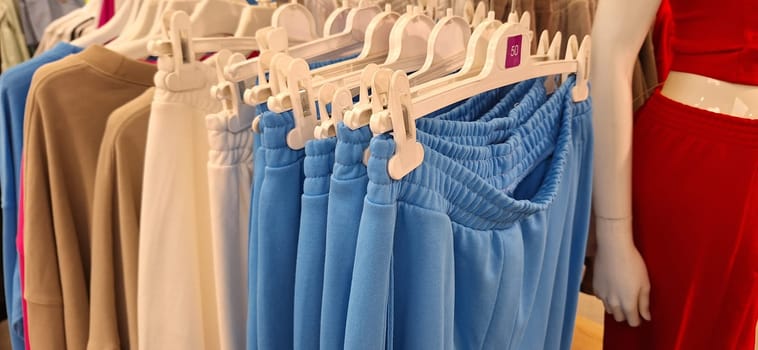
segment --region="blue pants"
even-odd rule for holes
[[[295,266],[303,176],[302,162],[305,152],[290,150],[286,144],[286,134],[294,125],[291,111],[279,114],[268,111],[262,104],[256,112],[261,116],[260,133],[254,140],[254,182],[251,198],[249,253],[249,292],[247,330],[247,349],[287,349],[293,347],[293,317]],[[311,63],[310,68],[315,69],[349,59],[355,56],[328,61]],[[277,211],[278,205],[288,210]]]
[[[545,257],[574,253],[571,248],[583,242],[589,217],[589,190],[572,183],[572,179],[591,180],[591,161],[585,155],[591,151],[591,131],[589,127],[589,101],[573,104],[569,92],[574,80],[570,80],[521,125],[511,131],[495,146],[473,149],[459,148],[461,158],[491,154],[490,162],[474,162],[482,165],[473,171],[450,157],[426,145],[424,163],[400,181],[391,180],[386,172],[387,161],[394,151],[394,141],[385,135],[372,140],[368,172],[370,180],[360,223],[346,325],[345,348],[381,349],[386,347],[436,349],[524,349],[543,348],[525,336],[554,324],[560,327],[545,342],[545,348],[558,348],[563,340],[568,321],[567,300],[576,298],[578,291],[569,291],[558,282],[544,295],[539,294],[541,285],[550,278],[542,273],[551,266]],[[569,263],[565,280],[572,280],[580,274],[582,268]],[[543,313],[535,307],[549,305]],[[574,134],[575,126],[583,132]],[[556,239],[560,244],[550,245]],[[559,280],[565,277],[552,275]]]
[[[301,202],[300,223],[296,264],[294,314],[294,349],[318,349],[319,341],[321,314],[321,305],[323,285],[326,233],[330,179],[334,163],[336,138],[307,141],[305,149],[304,172],[305,177]]]
[[[341,124],[338,128],[338,140],[329,196],[329,206],[327,224],[326,251],[321,326],[321,349],[342,349],[344,345],[344,335],[357,236],[368,180],[366,168],[362,162],[364,153],[372,136],[368,127],[352,130]],[[481,132],[481,128],[501,129],[509,127],[499,119],[514,119],[523,114],[530,115],[546,98],[542,79],[537,79],[477,95],[457,105],[438,112],[431,118],[424,118],[417,120],[419,138],[427,134],[436,135],[445,140],[468,145],[483,145],[491,143],[494,133]]]

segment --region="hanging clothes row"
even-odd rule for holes
[[[325,130],[311,127],[318,109],[320,126],[331,120],[326,110],[313,103],[317,81],[338,81],[354,89],[341,67],[369,63],[371,55],[362,53],[355,59],[314,71],[312,83],[297,73],[305,66],[275,55],[270,66],[270,87],[256,88],[244,92],[244,102],[267,100],[270,111],[258,116],[260,140],[256,148],[250,242],[250,291],[248,319],[248,348],[376,348],[395,346],[402,348],[568,348],[570,342],[588,221],[591,174],[591,134],[588,103],[574,104],[571,77],[551,97],[553,103],[547,103],[543,79],[523,84],[544,88],[534,94],[544,100],[533,105],[512,94],[510,103],[522,102],[525,109],[511,119],[502,116],[514,107],[505,103],[494,110],[491,123],[500,124],[501,139],[495,138],[491,124],[467,137],[489,139],[483,144],[466,144],[467,134],[479,114],[468,115],[466,109],[480,104],[449,107],[457,99],[435,106],[467,124],[445,127],[464,148],[456,152],[443,142],[441,159],[453,159],[435,165],[434,151],[423,148],[423,163],[406,178],[393,174],[392,153],[403,152],[384,136],[374,136],[367,168],[361,163],[373,132],[365,125],[356,129],[339,125],[335,136],[302,144]],[[394,89],[377,88],[380,72],[373,76],[371,130],[380,134],[373,126],[383,107],[390,106]],[[342,168],[341,157],[348,157],[349,179],[357,175],[359,180],[345,192],[333,191],[329,186]],[[401,44],[383,65],[414,66]],[[344,113],[344,125],[354,125],[362,109],[361,102]],[[483,33],[498,26],[490,17],[474,35],[487,47]],[[233,87],[235,72],[244,71],[244,63],[234,61],[225,69]],[[513,238],[540,231],[546,235],[527,245]],[[475,200],[499,194],[505,195],[497,205]],[[419,140],[430,148],[443,141],[433,137],[425,142],[419,129]],[[231,91],[225,95],[233,107],[240,93]],[[554,210],[551,206],[559,191],[565,197]],[[476,183],[478,166],[484,179],[472,187],[455,185]],[[342,136],[350,152],[339,156]],[[481,155],[467,160],[476,150],[464,146],[481,146]],[[480,305],[473,302],[489,292],[495,293]],[[513,329],[514,333],[488,335],[493,330]],[[397,25],[411,23],[413,16],[397,19]],[[569,130],[576,128],[576,140],[567,141]],[[499,152],[517,163],[502,163]],[[563,162],[575,169],[564,175]],[[346,106],[335,106],[336,93],[331,106],[332,112]],[[362,131],[363,137],[350,136],[354,129]],[[327,85],[321,82],[320,103]],[[394,26],[388,36],[399,39]],[[407,118],[407,110],[392,111]],[[430,113],[436,109],[419,101]],[[458,161],[462,173],[453,172]],[[406,60],[387,63],[397,56]],[[571,163],[566,159],[571,144]],[[336,233],[329,228],[333,219]]]
[[[69,43],[65,41],[0,75],[0,129],[5,160],[2,172],[4,281],[15,349],[364,349],[395,348],[570,349],[589,220],[592,144],[587,78],[589,41],[554,33],[533,33],[530,13],[512,13],[502,22],[484,5],[426,2],[421,6],[379,6],[369,2],[334,4],[327,17],[312,13],[313,4],[203,0],[199,2],[146,1],[119,4],[111,21]]]

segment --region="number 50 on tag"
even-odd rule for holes
[[[521,61],[522,35],[518,35],[507,38],[507,46],[505,62],[505,68],[510,68],[519,66]]]

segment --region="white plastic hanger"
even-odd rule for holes
[[[76,16],[70,18],[64,22],[62,26],[57,28],[57,34],[64,38],[70,38],[70,33],[84,21],[89,18],[93,18],[92,25],[96,27],[100,17],[101,8],[103,4],[103,0],[93,0],[86,3],[82,8],[83,12]]]
[[[80,16],[70,18],[54,30],[53,37],[53,45],[58,42],[70,42],[75,30],[84,26],[96,26],[97,22],[97,17],[93,13],[89,12],[85,4],[85,6],[80,13]]]
[[[248,60],[242,54],[233,54],[229,58],[224,57],[217,61],[219,74],[219,83],[216,90],[220,91],[229,90],[233,91],[232,95],[241,97],[238,99],[227,99],[227,103],[223,103],[226,113],[233,115],[239,115],[240,104],[242,100],[265,87],[266,92],[270,89],[266,75],[273,59],[276,54],[287,49],[288,43],[299,39],[289,37],[288,32],[298,36],[299,24],[293,21],[284,21],[278,24],[284,25],[283,30],[278,30],[273,26],[268,26],[255,30],[255,36],[261,53],[258,57]],[[251,27],[246,23],[251,23],[254,17],[265,15],[263,11],[252,11],[250,6],[243,15],[237,30],[237,34],[249,33]],[[274,10],[279,18],[286,17],[288,11],[293,11],[294,16],[302,15],[302,8],[298,6],[289,6],[285,5]],[[246,89],[256,77],[260,83],[251,90]],[[253,124],[253,130],[257,132],[258,120],[257,117]],[[334,16],[334,22],[339,27],[339,16]],[[267,10],[274,7],[263,2],[259,5],[267,5]],[[271,94],[261,93],[267,96]],[[305,15],[307,21],[309,16]],[[343,10],[339,9],[334,12]],[[340,26],[344,27],[344,23]]]
[[[344,113],[353,106],[352,95],[353,95],[349,89],[342,87],[338,87],[334,84],[327,84],[322,86],[319,92],[320,123],[316,127],[314,131],[314,137],[317,139],[324,139],[336,136],[336,126],[338,122],[342,121]],[[325,106],[331,102],[331,113],[328,113]]]
[[[394,71],[385,68],[383,69],[378,69],[372,76],[370,85],[372,88],[372,94],[370,98],[371,102],[371,109],[372,115],[383,111],[388,108],[390,97],[390,84]],[[363,163],[367,165],[370,158],[370,148],[365,148],[363,155]]]
[[[369,88],[373,94],[374,92],[372,82],[376,73],[379,69],[378,65],[373,64],[366,67],[361,76],[361,83],[359,89],[359,101],[354,105],[344,107],[349,108],[344,112],[342,120],[346,126],[354,130],[358,128],[362,125],[368,125],[370,119],[372,108],[372,95],[369,94]],[[361,121],[365,119],[365,123]]]
[[[141,38],[146,37],[149,33],[156,21],[160,19],[160,11],[165,5],[165,1],[159,0],[143,0],[139,7],[139,10],[134,18],[130,20],[123,32],[110,43],[113,45],[134,40]]]
[[[353,91],[344,86],[339,88],[332,99],[332,114],[322,115],[321,122],[314,133],[317,138],[323,138],[336,136],[336,124],[341,121],[353,120],[354,118],[349,117],[345,119],[347,115],[351,115],[357,109],[362,109],[371,110],[371,102],[369,94],[370,81],[373,79],[374,75],[379,69],[378,65],[374,64],[370,64],[361,71],[361,83],[359,89],[359,101],[353,106]],[[319,92],[320,97],[323,93]]]
[[[288,3],[276,8],[271,17],[271,26],[262,28],[254,33],[261,51],[259,57],[247,60],[230,65],[224,69],[227,80],[238,82],[259,77],[259,73],[268,71],[268,64],[273,55],[269,51],[281,52],[287,48],[290,43],[301,41],[306,36],[311,36],[310,31],[303,31],[303,27],[316,27],[313,17],[303,6],[296,3]],[[240,26],[247,21],[244,16],[240,22]],[[238,28],[237,33],[242,31],[247,29]],[[260,74],[260,78],[265,78],[265,74]],[[274,41],[269,44],[269,37]],[[280,46],[283,41],[285,46]],[[284,30],[276,30],[280,27]]]
[[[478,26],[487,16],[488,15],[488,11],[486,3],[484,1],[480,1],[475,8],[473,16],[471,20],[471,26],[474,27]]]
[[[192,9],[192,14],[190,18],[191,25],[194,34],[192,39],[198,50],[208,50],[199,52],[214,52],[222,48],[227,48],[231,50],[257,50],[258,46],[257,41],[250,37],[244,38],[230,37],[236,31],[240,15],[249,5],[243,0],[203,0],[198,3],[191,1],[174,1],[167,4],[167,11],[172,11],[178,8]],[[129,57],[136,58],[145,57],[149,52],[148,44],[153,40],[159,38],[158,34],[152,33],[146,38],[127,43],[123,46],[114,46],[113,49]]]
[[[432,18],[423,13],[421,8],[416,7],[412,9],[412,15],[406,16],[400,20],[393,29],[390,35],[390,50],[384,64],[379,66],[395,70],[414,71],[422,67],[427,55],[427,45],[431,33],[435,25]]]
[[[494,18],[494,11],[491,11],[486,19],[477,25],[470,38],[466,52],[466,57],[463,65],[459,71],[453,74],[416,86],[412,87],[413,91],[419,93],[436,88],[446,86],[456,81],[474,76],[479,72],[486,62],[486,54],[490,43],[494,34],[504,24]],[[512,18],[516,15],[509,17],[508,22],[504,25],[514,25],[519,21]],[[526,14],[523,20],[529,22],[529,15]]]
[[[43,34],[43,38],[48,37],[54,35],[67,23],[74,20],[80,21],[87,18],[87,13],[85,7],[81,7],[74,10],[52,21],[45,29]]]
[[[62,17],[61,21],[47,27],[39,46],[38,51],[44,51],[49,49],[60,42],[71,42],[72,33],[77,27],[86,26],[96,26],[98,14],[94,12],[94,6],[98,6],[97,9],[99,9],[99,3],[88,4],[76,11],[72,12],[67,16]]]
[[[233,132],[238,132],[251,127],[254,117],[251,113],[241,113],[239,108],[250,108],[241,104],[241,90],[238,84],[231,83],[224,80],[224,67],[232,57],[232,52],[224,49],[218,52],[216,56],[216,74],[220,83],[211,87],[211,95],[221,101],[223,108],[219,113],[225,116],[224,120],[227,120],[229,130]]]
[[[473,0],[467,0],[463,1],[458,1],[462,7],[455,9],[460,11],[460,13],[454,11],[454,14],[457,14],[463,17],[470,23],[472,28],[477,27],[473,25],[473,21],[475,10],[475,4]]]
[[[254,37],[256,32],[260,29],[271,25],[271,18],[276,8],[276,4],[266,0],[267,1],[259,1],[257,6],[248,6],[243,9],[240,15],[238,24],[234,34],[235,37]]]
[[[440,19],[446,15],[446,11],[448,10],[452,11],[452,8],[443,4],[446,1],[442,0],[420,0],[418,3],[419,7],[421,7],[425,14],[431,18],[436,21]]]
[[[389,105],[392,74],[396,71],[384,68],[376,71],[371,78],[372,94],[370,99],[371,101],[371,107],[372,115],[377,114],[387,109],[388,103]]]
[[[340,72],[344,71],[350,72],[371,63],[379,62],[385,59],[389,48],[389,34],[398,18],[398,14],[387,9],[380,12],[371,18],[365,30],[363,47],[361,51],[355,59],[348,60],[314,71],[327,72],[335,71]],[[277,89],[273,89],[264,82],[253,88],[248,90],[245,95],[245,103],[252,105],[267,101],[271,96],[275,96]],[[280,101],[277,100],[270,106],[282,110],[291,108],[291,103],[284,100]],[[370,9],[365,7],[355,11],[353,17],[357,21],[359,16],[364,17],[361,13],[368,14],[373,13],[375,9],[369,10],[372,12],[362,12]],[[311,79],[311,73],[307,71],[308,75],[304,73],[303,78]],[[284,74],[291,75],[286,66],[280,70],[287,72]],[[260,61],[262,65],[267,57],[261,57]],[[300,57],[292,55],[293,51],[289,51],[290,57]],[[349,26],[345,30],[353,30],[353,27]],[[278,108],[280,103],[283,108]],[[273,40],[269,40],[270,45]],[[281,40],[273,42],[281,42]]]
[[[314,17],[315,22],[316,26],[315,27],[319,34],[323,33],[325,26],[326,20],[334,11],[334,10],[340,6],[333,1],[329,0],[303,0],[303,5],[308,8],[310,12]]]
[[[49,49],[63,38],[63,29],[70,22],[76,21],[76,23],[80,23],[88,18],[85,9],[83,8],[78,8],[61,17],[54,20],[45,28],[43,35],[40,39],[39,44],[34,54],[36,56]]]
[[[341,33],[310,41],[300,45],[290,46],[287,51],[290,56],[310,60],[317,59],[328,55],[335,58],[335,52],[341,53],[352,50],[358,53],[363,46],[366,31],[372,19],[382,11],[381,8],[375,5],[370,5],[368,1],[364,0],[355,8],[350,11],[346,20],[346,27]]]
[[[211,37],[230,36],[234,35],[237,30],[241,14],[246,8],[251,6],[244,0],[203,0],[195,8],[190,18],[193,34],[197,37]]]
[[[471,35],[468,23],[461,16],[452,16],[452,9],[448,9],[446,17],[442,18],[433,28],[429,38],[425,56],[425,60],[421,68],[410,76],[409,78],[418,83],[440,77],[451,73],[460,68],[465,60],[467,44]],[[374,85],[372,76],[362,76],[360,92],[371,90],[375,95],[365,101],[362,94],[358,103],[348,112],[344,122],[348,127],[355,129],[368,124],[372,113],[376,112],[376,104],[372,101],[375,97],[381,99],[381,94],[376,94],[381,89]],[[379,104],[386,106],[386,101]]]
[[[185,91],[201,88],[207,84],[206,80],[207,78],[200,66],[196,58],[197,52],[191,39],[192,37],[190,18],[188,14],[182,11],[165,12],[161,22],[165,37],[171,42],[171,51],[169,54],[159,53],[161,57],[158,61],[159,69],[155,77],[156,82],[161,81],[164,86],[169,90],[174,91]]]
[[[418,7],[414,8],[409,6],[407,13],[399,18],[390,33],[388,54],[385,62],[377,67],[395,70],[412,71],[421,68],[426,61],[428,53],[426,44],[435,26],[434,22]],[[312,75],[320,80],[313,83],[314,92],[319,90],[323,84],[336,84],[352,91],[360,88],[362,82],[366,81],[366,73],[375,68],[364,67],[354,64],[350,67],[355,71],[344,73],[337,70],[338,75],[332,76],[322,73],[326,69],[313,71]],[[292,102],[296,104],[301,101],[293,101],[290,96],[277,95],[275,101],[269,100],[269,109],[274,104],[275,109],[286,110]],[[369,115],[368,101],[361,98],[358,104],[359,113],[366,113],[366,119]],[[296,77],[297,80],[312,79],[309,77]],[[468,25],[463,27],[468,32]]]
[[[532,59],[539,61],[554,61],[559,59],[562,42],[562,36],[561,32],[556,32],[551,42],[547,30],[542,32],[535,55],[532,55]],[[554,92],[558,85],[557,79],[545,79],[545,88],[547,93],[549,94]],[[576,43],[575,36],[573,40],[569,39],[569,46],[575,46],[571,43]]]
[[[266,38],[268,34],[274,32],[276,28],[270,27],[264,27],[256,32],[256,37],[259,46],[260,52],[259,56],[252,59],[247,60],[239,55],[233,55],[224,68],[224,81],[246,85],[246,83],[257,79],[259,83],[250,89],[242,89],[243,101],[247,101],[255,98],[251,96],[270,96],[270,84],[268,83],[267,74],[271,65],[274,56],[287,49],[284,47],[271,46]],[[257,133],[257,122],[252,125]],[[286,35],[286,33],[279,31],[279,35]],[[282,41],[275,41],[276,44]],[[251,103],[249,105],[256,105]]]
[[[222,50],[217,54],[216,61],[216,68],[218,83],[212,87],[210,94],[222,102],[222,111],[228,118],[230,125],[230,130],[238,130],[237,127],[252,125],[253,130],[257,132],[259,119],[252,117],[252,113],[241,113],[241,109],[252,108],[246,105],[242,102],[247,83],[246,81],[232,82],[226,79],[225,69],[228,65],[238,63],[244,61],[245,57],[240,54],[233,54],[228,50]]]
[[[416,69],[422,65],[426,54],[424,43],[428,40],[428,36],[434,24],[432,20],[423,14],[419,8],[408,6],[408,10],[405,15],[400,16],[392,27],[386,40],[388,44],[383,66],[390,66],[396,69]],[[306,76],[296,77],[296,80],[311,80],[315,77],[322,82],[313,82],[314,91],[318,91],[323,83],[334,83],[338,85],[353,88],[358,86],[361,70],[374,60],[364,60],[360,56],[355,59],[314,70]],[[291,97],[285,93],[278,93],[269,100],[269,108],[275,111],[283,111],[291,108]],[[281,74],[291,75],[287,66],[290,62],[280,61],[281,66],[276,69]],[[367,38],[367,40],[374,40],[374,38]],[[276,93],[276,89],[271,90]]]
[[[355,58],[347,60],[331,65],[314,70],[314,74],[318,73],[325,76],[351,72],[371,63],[380,63],[386,60],[389,50],[390,44],[389,40],[391,32],[401,16],[397,13],[392,11],[389,5],[385,5],[385,9],[370,18],[364,32],[362,48]]]
[[[371,96],[370,110],[365,106],[357,105],[353,108],[350,119],[345,123],[356,128],[366,125],[370,122],[371,115],[378,114],[387,108],[387,88],[386,84],[389,84],[389,77],[376,75],[371,80],[369,84],[371,89],[376,92],[380,92],[385,91],[384,95],[377,93]],[[537,51],[535,55],[531,56],[533,60],[543,62],[549,60],[557,60],[561,45],[561,32],[556,33],[554,39],[551,44],[547,31],[543,31],[537,46]],[[548,94],[555,90],[555,79],[545,79],[545,86]],[[518,24],[515,12],[506,23],[514,24]],[[409,82],[412,81],[412,75],[408,77]],[[383,74],[392,74],[392,72],[386,72]],[[446,76],[444,74],[438,76]],[[380,101],[378,104],[376,100]]]
[[[476,76],[459,80],[447,86],[426,91],[422,94],[413,95],[407,76],[401,72],[394,72],[389,89],[390,99],[388,109],[372,116],[370,125],[373,133],[382,133],[393,131],[396,144],[395,153],[388,163],[388,172],[393,179],[400,179],[421,164],[424,154],[423,148],[416,138],[415,120],[443,107],[484,92],[497,88],[533,78],[558,74],[576,73],[576,84],[572,90],[573,101],[587,100],[589,93],[588,87],[590,50],[591,42],[589,36],[585,36],[581,46],[571,43],[565,60],[533,60],[530,54],[531,33],[529,28],[528,13],[525,13],[520,24],[508,24],[501,26],[494,35],[486,53],[486,62]]]
[[[288,31],[288,38],[293,42],[297,43],[308,42],[317,39],[319,35],[316,28],[317,24],[313,15],[305,6],[295,1],[279,6],[272,16],[271,21],[272,26],[276,28],[284,27],[289,23],[298,25],[287,27]]]
[[[151,23],[151,28],[146,35],[126,41],[114,41],[106,46],[112,50],[134,59],[144,58],[148,56],[148,44],[151,40],[160,38],[163,20],[160,19],[167,13],[171,13],[177,11],[188,13],[192,13],[194,9],[198,4],[199,0],[164,0],[159,2],[159,7],[157,13],[157,18]]]
[[[378,104],[373,101],[367,105],[357,104],[344,123],[354,129],[363,126],[368,125],[372,114],[377,114],[381,112],[380,106],[386,109],[386,98],[382,103]],[[558,59],[561,43],[561,33],[557,32],[551,43],[548,34],[545,30],[541,36],[538,45],[536,54],[530,57],[535,60],[542,61]],[[475,43],[469,48],[475,52],[484,52],[488,46],[493,29],[499,26],[499,22],[492,20],[493,16],[490,17],[491,24],[485,23],[480,23],[480,30],[476,32]],[[428,78],[434,79],[440,77],[445,77],[449,73],[462,66],[460,61],[451,66],[447,66],[451,62],[444,62],[437,66],[447,70],[430,74]],[[382,91],[387,88],[384,84],[389,84],[387,79],[377,80],[372,79],[369,83],[372,91]],[[555,90],[556,79],[546,79],[545,84],[548,93]],[[513,12],[508,17],[506,24],[519,24],[519,19],[517,13]],[[458,59],[462,60],[466,55],[468,48],[464,47],[462,53],[451,56],[454,60]],[[471,61],[467,68],[468,71],[481,67],[471,56]],[[419,76],[414,73],[408,77],[412,87],[422,82],[413,82]],[[440,87],[449,82],[449,80],[439,80],[443,83],[435,82],[435,86]],[[458,30],[466,27],[465,20],[460,19]],[[455,34],[450,33],[442,37],[449,38]],[[464,36],[467,31],[462,31]]]
[[[449,74],[454,72],[462,66],[466,56],[466,49],[471,35],[471,31],[467,22],[461,16],[452,16],[452,9],[448,9],[446,16],[439,20],[433,29],[428,42],[426,59],[421,68],[409,76],[412,85],[417,85],[435,78]]]
[[[104,26],[73,41],[72,44],[81,47],[85,47],[97,44],[104,44],[118,36],[120,32],[127,28],[130,21],[134,19],[132,16],[136,16],[137,12],[141,4],[141,0],[129,0],[121,2],[123,3],[122,7],[117,10],[113,17]]]
[[[257,50],[257,41],[253,38],[246,38],[226,37],[224,38],[193,38],[189,39],[193,44],[196,52],[205,53],[214,52],[218,52],[225,49],[234,52],[249,52]],[[148,43],[148,51],[155,56],[172,52],[171,40],[161,39],[159,40],[153,40]]]
[[[236,31],[238,28],[229,24],[225,26],[216,21],[209,21],[205,22],[198,17],[204,14],[213,17],[221,17],[234,18],[236,9],[243,11],[250,7],[242,0],[205,0],[198,7],[195,12],[190,18],[190,26],[192,29],[193,36],[196,35],[195,27],[200,27],[200,36],[212,36],[214,32]],[[192,42],[195,51],[203,53],[212,52],[217,52],[224,50],[248,53],[259,49],[258,40],[253,37],[191,37],[187,39]],[[150,41],[148,45],[148,51],[157,56],[171,53],[173,49],[173,44],[171,39],[160,39]],[[212,7],[214,2],[221,2],[223,6]],[[229,59],[225,57],[223,60],[225,62]]]
[[[243,0],[203,0],[196,5],[190,19],[193,35],[192,40],[197,52],[216,52],[224,48],[235,51],[253,51],[258,49],[257,41],[251,37],[234,37],[230,36],[237,30],[239,17],[242,12],[250,6]],[[139,57],[146,55],[150,51],[165,52],[166,42],[159,42],[148,41],[148,47],[143,51],[128,51],[129,55]]]
[[[128,17],[127,25],[124,26],[121,34],[117,35],[115,40],[122,36],[126,32],[131,29],[132,26],[136,27],[135,23],[139,19],[141,11],[143,11],[143,7],[146,7],[148,0],[139,0],[132,6],[131,6]]]
[[[335,10],[329,15],[324,23],[323,30],[323,36],[327,36],[338,33],[343,32],[345,28],[347,22],[347,18],[349,13],[351,9],[348,5],[348,0],[343,0],[341,5],[335,8]]]
[[[470,54],[473,52],[486,52],[490,37],[494,32],[502,23],[494,19],[494,12],[491,12],[486,20],[481,23],[476,27],[469,40],[467,50],[467,54],[462,68],[458,72],[447,77],[431,81],[426,84],[435,84],[434,86],[442,86],[446,84],[446,80],[450,79],[454,76],[459,76],[464,74],[479,63],[474,61],[478,56]],[[344,117],[344,124],[353,130],[369,124],[372,112],[372,103],[368,102],[356,104],[352,111],[347,112]],[[377,87],[371,82],[369,86],[373,92]]]
[[[320,77],[319,70],[312,72],[307,68],[307,64],[303,59],[290,60],[284,59],[274,65],[278,74],[287,76],[286,82],[287,86],[284,92],[268,98],[268,106],[272,111],[279,112],[292,108],[295,121],[295,127],[288,138],[288,145],[293,149],[300,149],[304,146],[306,141],[314,137],[314,130],[318,122],[316,114],[310,112],[316,109],[315,101],[316,93],[323,83],[313,81],[313,74]],[[426,52],[426,47],[425,43],[434,25],[433,21],[418,8],[408,7],[407,13],[399,18],[389,34],[389,49],[386,61],[379,67],[391,67],[395,69],[417,69],[425,62]],[[343,85],[349,89],[360,85],[360,79],[348,83],[345,79],[360,78],[361,71],[357,70],[328,78],[326,81]],[[364,67],[352,65],[356,70]],[[290,85],[297,84],[297,89]]]

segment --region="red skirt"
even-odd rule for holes
[[[694,108],[669,99],[657,93],[640,110],[634,125],[633,154],[633,201],[635,242],[646,263],[651,283],[651,320],[636,329],[615,321],[606,314],[604,349],[717,350],[753,350],[758,312],[758,121],[727,116]]]

